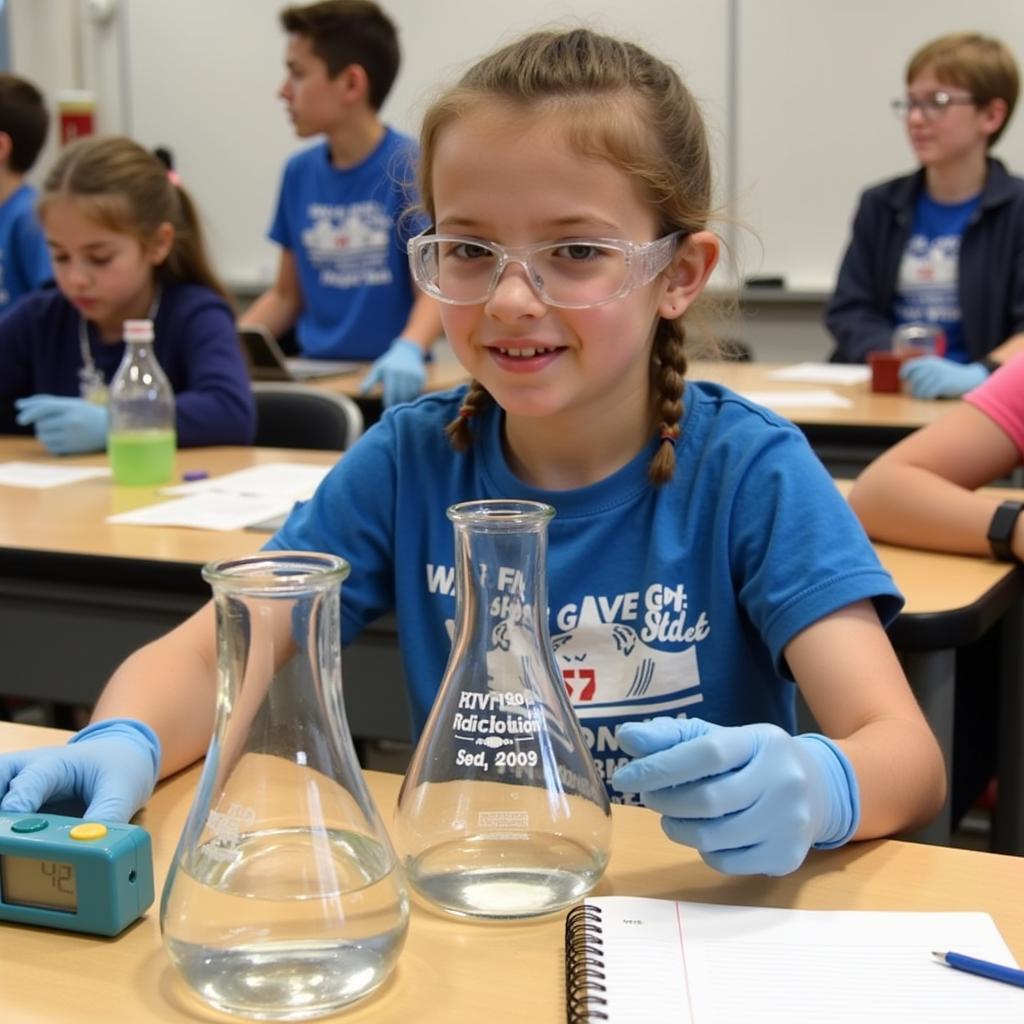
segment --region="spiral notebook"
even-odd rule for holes
[[[1020,1024],[1024,1019],[1024,990],[957,971],[934,961],[931,952],[952,950],[1012,966],[1016,962],[990,916],[984,913],[793,910],[715,905],[647,898],[602,897],[589,899],[569,912],[566,923],[566,991],[568,1024],[738,1024],[796,1024],[827,1021],[831,1024],[862,1024],[866,1021],[943,1024],[984,1021],[988,1024]]]

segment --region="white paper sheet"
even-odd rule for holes
[[[765,379],[789,382],[814,383],[850,386],[868,382],[872,373],[868,366],[807,362],[803,362],[768,372]]]
[[[78,467],[47,463],[12,461],[0,464],[0,485],[39,489],[54,487],[110,475],[110,468],[98,467]]]
[[[173,495],[189,495],[207,492],[248,496],[277,497],[289,496],[298,501],[310,497],[332,467],[297,463],[271,463],[241,470],[215,477],[162,488],[161,493]]]
[[[608,991],[607,1019],[619,1024],[732,1024],[745,1020],[762,1024],[862,1024],[866,1021],[941,1024],[983,1021],[987,1024],[1020,1024],[1024,1019],[1024,993],[1018,988],[957,971],[933,960],[932,951],[955,951],[1012,966],[1015,960],[989,914],[964,912],[818,911],[724,906],[631,897],[600,897],[585,901],[602,908],[603,959]]]
[[[852,401],[828,389],[806,389],[802,390],[754,391],[745,391],[740,394],[747,399],[768,408],[780,410],[799,408],[849,408],[853,405]]]
[[[220,531],[236,530],[289,511],[294,503],[291,498],[270,497],[257,495],[249,496],[206,492],[152,505],[108,517],[106,521],[110,524],[193,528]]]
[[[309,498],[331,467],[305,464],[271,463],[211,478],[163,488],[160,493],[181,496],[173,500],[108,517],[107,522],[120,525],[171,526],[225,531],[241,529],[271,518],[287,515],[296,502]]]

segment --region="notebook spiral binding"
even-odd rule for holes
[[[602,910],[594,905],[581,904],[569,911],[566,919],[565,937],[567,1024],[589,1024],[610,1019],[605,1009],[607,1005],[605,980],[604,945],[602,934]]]

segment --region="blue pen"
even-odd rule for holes
[[[933,956],[942,963],[954,968],[998,981],[1024,987],[1024,970],[994,963],[953,952],[933,952]]]

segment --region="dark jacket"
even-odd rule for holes
[[[925,184],[923,169],[912,175],[891,180],[864,191],[853,223],[852,236],[840,268],[837,286],[825,312],[825,322],[837,345],[830,359],[844,363],[863,363],[869,350],[889,348],[893,328],[892,309],[900,263],[912,224],[916,200]],[[989,157],[987,177],[981,200],[961,239],[958,285],[964,343],[972,360],[979,360],[1024,327],[1024,179],[1011,176],[1000,161]]]

